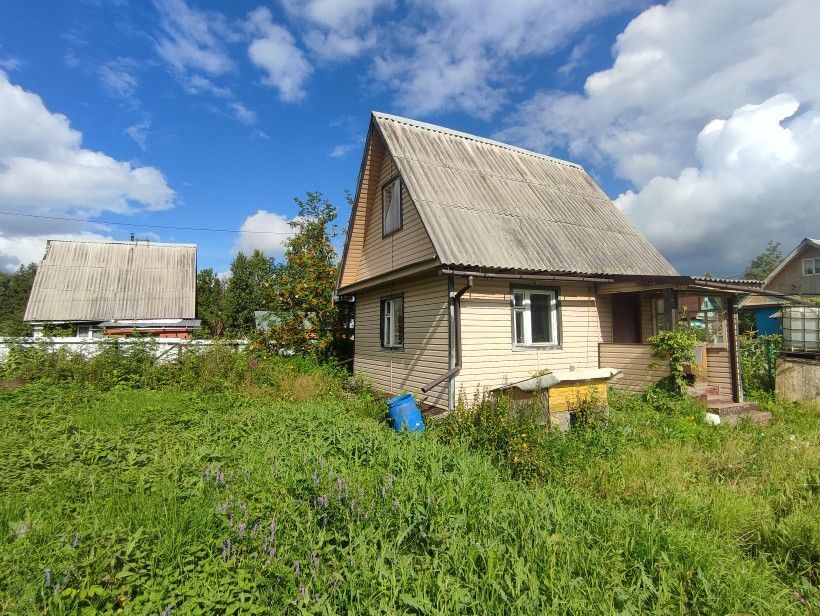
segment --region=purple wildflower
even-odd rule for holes
[[[245,523],[240,523],[237,528],[238,536],[240,540],[244,538],[245,533],[247,527]]]
[[[75,531],[73,540],[72,545],[73,548],[77,548],[79,545],[79,533]]]
[[[319,558],[316,552],[312,552],[311,555],[311,562],[314,568],[318,568],[319,564]]]
[[[223,559],[227,561],[231,554],[232,544],[230,538],[228,538],[223,545],[222,549],[222,553]]]
[[[216,472],[215,473],[215,477],[216,483],[221,485],[225,483],[225,480],[224,475],[221,469],[217,468]]]
[[[299,587],[299,591],[302,596],[305,596],[306,592],[306,587],[302,584],[300,584]]]
[[[210,468],[206,468],[204,471],[204,476],[205,480],[209,480],[210,478]]]
[[[275,547],[271,547],[268,551],[269,558],[275,558],[277,554],[277,551]]]
[[[169,605],[162,611],[160,616],[171,616],[172,608],[171,604]]]
[[[50,588],[52,581],[52,574],[50,569],[46,568],[44,571],[44,581],[46,586]]]
[[[316,498],[315,503],[315,507],[325,509],[329,506],[329,498],[325,495],[321,495]]]
[[[301,572],[301,565],[299,561],[295,561],[294,566],[294,570],[296,575],[299,576]]]
[[[317,470],[314,470],[313,477],[314,485],[318,487],[320,483],[319,475]]]

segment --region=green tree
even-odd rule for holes
[[[338,314],[333,298],[338,271],[338,259],[331,242],[338,232],[334,224],[337,216],[336,207],[318,192],[307,192],[304,199],[297,197],[298,215],[290,223],[296,232],[287,242],[284,264],[278,273],[271,300],[278,321],[271,324],[271,329],[261,341],[274,351],[288,350],[322,359],[332,354]]]
[[[748,265],[743,274],[743,278],[753,280],[764,280],[779,264],[783,260],[784,256],[781,249],[781,244],[770,240],[767,245],[766,249],[754,258]]]
[[[23,322],[25,310],[32,287],[38,264],[33,263],[28,265],[22,265],[14,272],[8,273],[0,272],[0,336],[25,336],[31,334],[31,327]]]
[[[202,320],[202,326],[211,338],[218,338],[224,335],[226,327],[225,284],[210,267],[197,273],[197,296],[196,301],[197,317]]]
[[[230,268],[231,273],[225,289],[225,310],[227,330],[233,335],[249,335],[255,331],[254,311],[271,309],[271,292],[274,282],[274,274],[277,269],[272,260],[256,249],[249,257],[240,251],[235,257]]]

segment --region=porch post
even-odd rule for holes
[[[734,295],[729,295],[727,302],[727,325],[728,343],[730,354],[730,362],[732,378],[732,401],[739,402],[743,401],[743,394],[740,373],[739,359],[737,311]]]
[[[666,324],[666,329],[671,331],[676,328],[677,314],[677,299],[676,294],[672,288],[664,289],[663,302],[664,300],[664,309]]]

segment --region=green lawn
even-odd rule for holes
[[[820,608],[820,415],[815,407],[776,405],[771,427],[713,428],[692,415],[659,413],[635,398],[616,398],[607,427],[568,436],[550,435],[541,474],[548,480],[527,484],[513,479],[510,470],[454,441],[446,445],[434,431],[421,437],[398,435],[365,414],[362,403],[336,395],[302,402],[265,401],[227,393],[186,393],[169,389],[92,392],[80,386],[33,384],[0,395],[0,611],[11,613],[159,613],[171,606],[173,614],[318,612],[323,613],[491,614],[510,613],[809,613]]]

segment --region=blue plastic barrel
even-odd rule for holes
[[[423,422],[420,410],[414,398],[411,394],[402,394],[388,400],[388,405],[392,428],[398,431],[406,430],[410,432],[419,432],[424,430]]]

